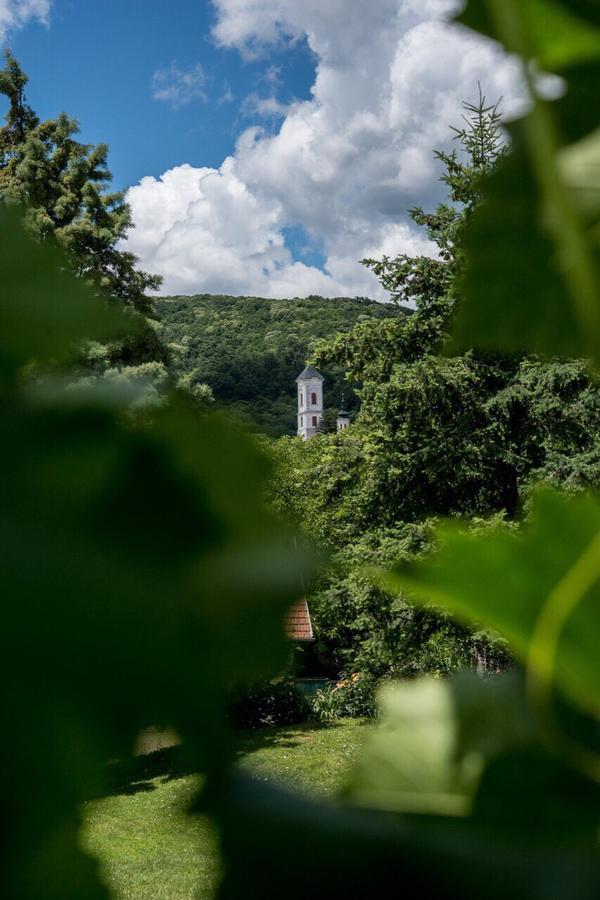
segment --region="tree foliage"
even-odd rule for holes
[[[161,278],[138,270],[136,256],[122,248],[122,242],[132,225],[130,209],[122,192],[110,191],[111,174],[108,168],[108,148],[106,144],[91,146],[77,140],[78,122],[63,112],[57,118],[41,121],[26,101],[27,76],[11,52],[6,50],[4,68],[0,69],[0,94],[9,100],[4,126],[0,128],[0,201],[23,206],[27,230],[39,240],[56,244],[64,253],[66,263],[75,276],[85,281],[99,295],[105,296],[134,317],[142,317],[121,340],[81,349],[81,363],[87,378],[117,379],[126,389],[135,392],[135,384],[145,381],[146,396],[138,401],[139,406],[160,403],[165,393],[167,353],[158,338],[155,326],[147,317],[152,313],[151,301],[147,294],[160,286]]]
[[[343,434],[311,442],[310,448],[283,441],[278,445],[279,474],[274,491],[276,505],[335,551],[339,568],[325,578],[311,605],[322,634],[323,663],[377,672],[448,671],[484,660],[493,669],[503,661],[503,651],[477,631],[471,636],[435,611],[417,613],[404,599],[403,614],[398,616],[395,599],[368,585],[362,567],[376,564],[372,552],[383,540],[388,548],[377,564],[388,564],[395,534],[397,558],[406,558],[406,528],[418,530],[437,516],[510,520],[522,517],[532,484],[543,482],[575,490],[600,484],[600,389],[584,362],[469,350],[461,356],[442,356],[455,315],[460,315],[465,266],[464,241],[481,208],[484,179],[492,175],[508,154],[500,130],[498,106],[488,104],[481,92],[477,104],[467,104],[464,126],[455,130],[459,148],[451,153],[439,153],[449,197],[432,213],[413,209],[412,217],[438,246],[438,258],[403,256],[368,262],[398,303],[413,303],[413,315],[356,325],[352,331],[317,345],[312,359],[326,371],[329,364],[342,365],[356,384],[362,405],[353,427]],[[413,554],[432,549],[432,537],[423,545],[413,547]]]
[[[122,192],[108,192],[111,175],[107,167],[108,147],[104,144],[93,146],[83,144],[76,139],[79,128],[76,120],[63,113],[54,119],[41,122],[26,101],[25,92],[28,78],[10,51],[5,51],[5,67],[0,72],[0,93],[7,97],[9,105],[4,127],[0,128],[0,197],[27,206],[26,221],[28,229],[39,239],[53,238],[66,252],[71,267],[76,276],[83,278],[104,294],[119,300],[124,305],[147,314],[151,309],[146,292],[159,286],[161,278],[138,271],[135,256],[117,246],[131,226],[131,214]]]

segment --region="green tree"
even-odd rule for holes
[[[448,186],[449,198],[432,213],[413,209],[412,217],[438,246],[438,258],[400,256],[394,259],[367,260],[395,301],[414,305],[414,315],[390,321],[367,323],[318,346],[312,360],[324,370],[331,363],[344,366],[350,379],[362,382],[360,415],[347,440],[355,442],[355,477],[346,489],[352,494],[351,515],[361,528],[438,514],[485,515],[504,509],[511,517],[517,514],[533,479],[563,480],[572,487],[599,486],[599,387],[583,363],[472,350],[451,359],[440,355],[457,312],[461,310],[465,260],[465,236],[481,202],[482,183],[502,162],[508,152],[500,131],[498,105],[489,105],[481,92],[477,104],[467,104],[463,127],[455,130],[461,153],[436,153],[446,168],[441,180]],[[329,465],[336,451],[329,451]]]
[[[26,101],[25,91],[29,79],[11,52],[6,50],[4,68],[0,70],[0,91],[9,101],[4,125],[0,130],[0,197],[3,201],[21,204],[26,208],[25,219],[28,230],[38,239],[55,241],[64,251],[73,273],[90,284],[97,293],[112,299],[126,309],[148,316],[153,311],[147,292],[159,287],[161,278],[138,270],[136,257],[119,246],[132,224],[130,210],[123,193],[109,190],[111,175],[107,165],[108,149],[106,144],[91,146],[77,140],[78,122],[65,113],[42,123]],[[106,360],[107,366],[131,366],[150,361],[165,362],[167,355],[152,324],[148,322],[118,344],[112,344]],[[96,356],[92,369],[99,367]]]
[[[480,88],[478,103],[464,103],[463,127],[453,129],[460,148],[451,152],[434,151],[435,157],[443,164],[444,170],[441,179],[448,189],[447,201],[439,204],[434,212],[425,212],[420,206],[410,210],[410,217],[437,247],[438,257],[402,255],[362,260],[377,276],[393,302],[405,312],[407,307],[416,310],[412,316],[403,315],[392,321],[366,323],[358,326],[348,335],[339,335],[333,342],[320,342],[313,357],[323,366],[336,362],[344,367],[351,379],[381,381],[389,378],[397,361],[408,362],[439,350],[449,331],[459,292],[457,286],[464,267],[463,238],[464,232],[481,198],[481,183],[485,176],[494,169],[506,151],[501,129],[499,106],[488,103]]]
[[[473,351],[451,358],[441,354],[460,303],[465,264],[464,239],[480,205],[483,180],[496,170],[508,151],[501,137],[497,105],[490,106],[481,94],[476,105],[467,104],[464,126],[455,130],[460,147],[450,154],[436,153],[445,166],[442,181],[448,186],[449,198],[432,213],[413,209],[412,217],[438,246],[438,258],[402,256],[369,262],[397,303],[413,305],[413,315],[359,324],[350,332],[318,345],[312,360],[324,371],[332,364],[345,367],[349,377],[357,384],[362,406],[354,424],[343,435],[318,437],[307,446],[281,441],[275,448],[280,461],[274,494],[279,511],[290,514],[336,554],[337,568],[325,577],[313,601],[315,621],[327,635],[324,658],[374,670],[417,671],[429,663],[434,671],[441,669],[431,650],[430,634],[437,634],[450,668],[479,655],[462,631],[453,631],[437,613],[389,617],[395,601],[368,587],[360,569],[368,558],[373,566],[383,535],[388,560],[395,549],[398,559],[406,556],[405,526],[416,527],[438,516],[499,520],[519,519],[533,483],[543,481],[574,490],[600,485],[600,390],[583,362]],[[342,608],[344,627],[332,628],[332,622],[341,620]],[[394,662],[390,646],[399,650]],[[492,646],[488,658],[498,659]]]

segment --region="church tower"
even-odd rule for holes
[[[348,411],[345,408],[344,395],[342,394],[341,402],[341,406],[338,414],[337,421],[337,432],[345,430],[350,424],[350,419]]]
[[[305,440],[311,439],[318,433],[319,425],[323,416],[323,388],[324,378],[313,366],[307,366],[296,380],[298,389],[298,425],[297,434]]]

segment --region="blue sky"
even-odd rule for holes
[[[309,98],[315,72],[315,59],[305,40],[261,54],[257,60],[245,59],[235,48],[218,48],[210,37],[216,9],[206,0],[151,0],[54,0],[49,27],[35,22],[9,36],[7,41],[31,78],[28,93],[31,104],[44,119],[64,110],[80,120],[82,139],[91,143],[108,142],[115,185],[123,189],[146,175],[158,175],[180,163],[218,167],[227,155],[234,151],[236,137],[248,124],[252,114],[244,109],[244,100],[251,95],[271,96],[274,88],[280,102]],[[201,66],[205,75],[204,98],[196,97],[180,107],[153,98],[153,75],[160,70],[168,70],[174,65],[183,72]],[[273,117],[266,125],[274,129],[280,117]]]
[[[388,297],[361,259],[399,253],[430,254],[435,250],[406,214],[414,205],[432,206],[441,197],[440,170],[432,151],[452,146],[450,125],[460,121],[461,101],[476,98],[478,80],[492,100],[504,95],[507,113],[521,98],[519,73],[498,47],[452,24],[451,17],[462,0],[5,0],[0,0],[0,42],[9,44],[30,76],[29,101],[43,119],[64,110],[80,121],[83,141],[108,143],[115,186],[126,189],[134,224],[126,242],[144,269],[164,276],[164,293],[224,293],[279,297],[320,295]]]

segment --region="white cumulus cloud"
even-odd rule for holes
[[[10,31],[21,27],[35,19],[47,25],[51,6],[51,0],[0,0],[0,41],[4,41]]]
[[[235,158],[228,158],[219,169],[179,166],[167,172],[159,179],[146,177],[128,193],[136,227],[128,243],[146,267],[165,276],[165,291],[173,293],[209,292],[274,296],[299,296],[330,291],[333,280],[318,269],[293,261],[282,234],[283,211],[278,201],[259,198],[237,177]]]
[[[460,122],[461,101],[476,98],[478,80],[491,100],[504,95],[504,111],[514,112],[521,99],[519,68],[496,45],[446,21],[458,3],[448,0],[212,0],[218,15],[213,37],[220,45],[246,53],[268,52],[268,46],[306,38],[318,64],[310,99],[281,108],[273,102],[260,104],[253,97],[257,118],[277,112],[284,117],[275,134],[255,124],[240,135],[233,155],[218,169],[176,168],[157,179],[145,179],[129,191],[136,227],[128,243],[146,268],[165,275],[165,292],[213,291],[289,296],[309,293],[384,296],[375,278],[357,262],[365,256],[434,251],[409,221],[405,212],[416,204],[430,205],[440,196],[439,169],[431,150],[450,146],[450,124]],[[302,228],[311,240],[323,243],[326,258],[325,271],[294,261],[285,244],[285,228]]]

